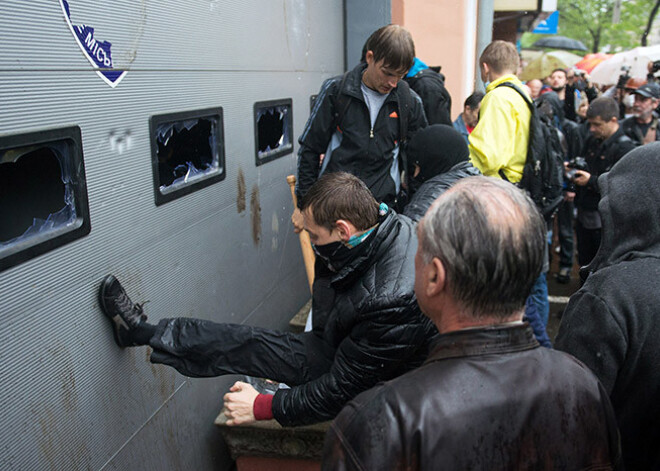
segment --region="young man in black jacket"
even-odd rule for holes
[[[273,395],[258,394],[250,384],[237,382],[225,397],[225,412],[229,426],[274,418],[284,426],[308,424],[332,419],[349,399],[380,382],[398,376],[422,363],[437,332],[432,323],[421,314],[414,293],[414,268],[412,263],[416,247],[414,226],[409,219],[394,213],[383,204],[379,205],[361,180],[343,171],[325,175],[314,184],[303,199],[302,206],[305,227],[317,253],[313,291],[313,331],[299,334],[281,332],[245,325],[225,324],[190,318],[161,319],[157,325],[147,323],[141,307],[130,300],[117,279],[111,275],[103,281],[100,292],[101,307],[113,326],[115,339],[120,347],[148,345],[152,348],[151,362],[172,366],[185,376],[200,377],[239,374],[272,379],[290,385],[291,389],[280,389]]]
[[[425,127],[427,123],[421,102],[413,97],[408,86],[402,79],[413,64],[415,53],[412,37],[406,29],[396,25],[388,25],[374,32],[367,41],[365,60],[343,76],[334,77],[323,84],[304,130],[299,139],[297,192],[299,202],[320,175],[327,172],[344,171],[355,175],[365,182],[377,201],[395,206],[401,187],[400,174],[403,169],[400,160],[400,146],[417,130]],[[295,208],[292,220],[297,232],[303,229],[300,208]]]
[[[441,335],[432,353],[421,367],[359,395],[342,410],[326,435],[322,470],[423,470],[618,469],[620,454],[616,424],[608,396],[592,372],[567,354],[539,347],[528,324],[522,322],[523,305],[541,269],[546,235],[545,223],[533,202],[518,188],[502,180],[478,176],[462,179],[436,200],[418,226],[419,243],[415,260],[415,290],[421,310],[434,321]]]
[[[614,99],[607,97],[601,97],[591,103],[587,112],[587,117],[591,134],[584,145],[583,153],[589,170],[576,170],[573,178],[576,188],[575,205],[577,211],[576,234],[577,238],[578,262],[582,266],[589,264],[595,255],[601,241],[601,220],[598,210],[598,203],[600,199],[600,190],[598,184],[598,177],[609,170],[618,160],[636,146],[623,132],[618,121],[618,105]]]

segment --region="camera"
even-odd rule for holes
[[[629,73],[631,66],[622,66],[621,69],[622,72],[619,77],[616,87],[618,89],[625,89],[625,86],[627,82],[631,77]]]
[[[652,69],[652,73],[654,73],[658,71],[660,71],[660,60],[656,60],[658,61],[653,61]]]
[[[588,171],[589,169],[588,165],[584,157],[577,156],[566,163],[567,169],[569,169],[566,173],[566,177],[569,181],[573,181],[575,177],[577,170]]]

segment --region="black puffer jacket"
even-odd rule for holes
[[[432,203],[443,193],[459,180],[471,176],[477,176],[482,174],[470,161],[458,163],[448,171],[438,175],[424,182],[420,188],[416,191],[411,200],[405,208],[403,214],[416,222],[422,218]]]
[[[568,355],[538,346],[529,325],[468,329],[440,335],[437,346],[423,366],[405,375],[378,386],[358,396],[343,409],[327,432],[322,469],[331,470],[592,470],[619,469],[620,453],[615,419],[606,393],[589,369]]]
[[[362,244],[369,243],[361,253],[338,273],[332,273],[317,263],[313,291],[313,308],[314,332],[307,334],[321,336],[328,350],[317,354],[334,353],[334,359],[328,371],[315,379],[287,390],[279,390],[274,396],[272,408],[275,419],[282,425],[298,425],[332,419],[349,400],[378,383],[398,376],[421,364],[429,353],[431,344],[437,333],[435,326],[419,310],[414,293],[414,260],[417,244],[414,227],[408,219],[391,212],[385,216],[373,235]]]
[[[391,177],[398,174],[395,170],[399,153],[400,132],[399,105],[401,89],[409,89],[407,84],[402,82],[390,92],[382,106],[372,130],[369,111],[361,90],[362,76],[367,64],[361,63],[348,73],[342,89],[342,76],[334,77],[323,84],[304,130],[299,139],[297,196],[300,205],[304,195],[320,175],[320,154],[324,154],[323,172],[343,171],[353,174],[365,182],[378,201],[383,201],[392,206],[399,192],[398,183]],[[400,100],[408,105],[406,138],[410,138],[415,131],[426,126],[427,122],[421,103],[409,94]],[[348,99],[335,107],[335,98],[340,90]]]

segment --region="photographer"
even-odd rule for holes
[[[598,177],[609,170],[620,158],[636,146],[623,132],[618,121],[618,106],[614,99],[607,97],[601,97],[592,102],[587,112],[587,118],[591,134],[583,147],[584,163],[580,164],[577,158],[567,164],[567,168],[575,171],[572,175],[572,179],[576,187],[575,205],[577,209],[577,216],[576,231],[578,251],[578,261],[581,266],[588,265],[595,255],[600,244],[601,232],[601,221],[598,209],[598,203],[600,199],[600,191],[598,185]]]
[[[603,96],[612,97],[617,101],[619,108],[619,120],[622,120],[631,116],[632,116],[632,109],[634,105],[634,98],[633,93],[641,86],[647,83],[643,78],[635,77],[631,77],[629,74],[630,66],[623,66],[615,87],[610,88],[603,93]]]
[[[637,145],[641,145],[660,140],[660,130],[658,129],[660,122],[655,111],[660,100],[660,85],[653,83],[649,83],[643,85],[633,92],[634,100],[632,111],[634,115],[622,121],[621,126],[625,134]]]
[[[589,101],[593,101],[598,95],[597,91],[590,82],[589,77],[582,71],[577,71],[573,69],[566,70],[559,68],[553,71],[549,77],[549,83],[553,91],[555,91],[564,105],[564,110],[565,118],[570,120],[576,122],[577,118],[576,113],[576,101],[578,104],[580,99],[576,100],[576,95],[580,96],[581,94],[579,87],[583,87]]]
[[[656,74],[660,69],[660,60],[656,61],[649,61],[647,67],[648,71],[647,78],[647,82],[650,83],[659,83],[660,79]]]

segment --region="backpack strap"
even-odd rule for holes
[[[409,179],[406,153],[404,149],[404,145],[407,140],[407,135],[410,112],[413,99],[409,84],[404,80],[400,80],[396,88],[399,112],[399,156],[400,170],[404,171],[406,187]]]
[[[530,98],[524,93],[522,89],[515,84],[510,82],[504,82],[498,85],[494,88],[498,88],[504,86],[513,89],[521,96],[528,106],[532,114],[530,119],[533,119],[536,109],[534,104]],[[501,167],[498,172],[501,178],[508,182],[508,180]]]
[[[408,84],[405,80],[400,80],[397,86],[397,96],[399,112],[399,143],[401,144],[407,140],[407,134],[410,112],[412,105],[412,101],[413,97]]]
[[[334,116],[334,121],[335,125],[341,132],[343,119],[351,103],[351,99],[346,95],[342,93],[344,89],[346,80],[349,72],[345,72],[341,80],[339,87],[333,100]]]
[[[510,82],[504,82],[494,87],[497,88],[504,86],[514,89],[524,100],[527,104],[530,109],[531,110],[535,110],[535,106],[533,102],[532,101],[522,89],[515,84]]]

